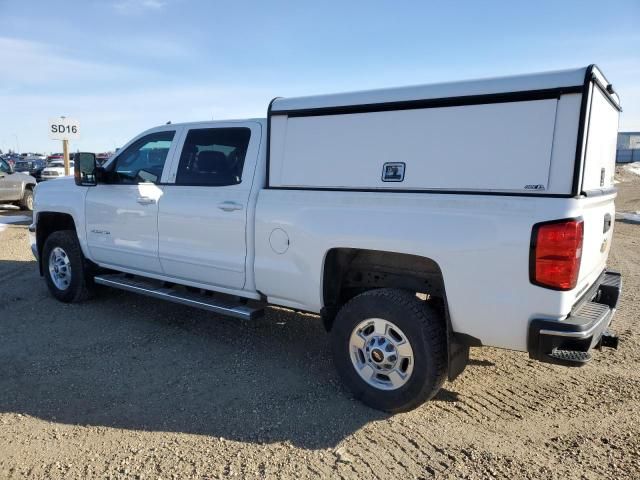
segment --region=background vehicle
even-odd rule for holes
[[[36,159],[40,159],[45,160],[47,156],[38,153],[28,152],[20,154],[21,159],[29,159],[27,158]]]
[[[104,152],[96,155],[96,159],[99,166],[101,166],[105,164],[113,155],[113,153],[111,152]]]
[[[48,166],[52,161],[59,160],[63,160],[63,154],[61,153],[55,153],[50,155],[46,158]]]
[[[522,76],[299,98],[277,98],[269,106],[267,119],[162,125],[137,136],[100,169],[94,153],[78,154],[75,178],[38,187],[32,247],[51,293],[62,302],[85,300],[94,282],[249,320],[257,318],[269,304],[320,314],[331,337],[334,362],[345,383],[367,404],[386,411],[405,411],[434,396],[447,377],[452,381],[466,366],[470,346],[491,346],[528,352],[532,359],[575,367],[590,361],[593,346],[617,346],[617,338],[608,331],[621,288],[621,275],[605,269],[612,236],[615,191],[613,181],[619,101],[610,83],[596,67]]]
[[[54,160],[48,163],[50,165],[43,169],[41,173],[41,180],[49,180],[64,177],[64,160]],[[69,164],[70,170],[70,175],[74,175],[74,161],[70,160]]]
[[[13,167],[5,160],[0,160],[0,202],[5,203],[17,203],[23,210],[33,210],[33,190],[36,184],[36,179],[24,173],[14,171]]]
[[[13,153],[8,153],[10,154],[6,154],[3,158],[9,165],[14,166],[17,160],[21,159],[22,158],[19,154]]]
[[[28,158],[19,160],[15,163],[14,168],[16,172],[20,172],[27,173],[33,177],[38,181],[42,180],[41,179],[41,174],[43,170],[46,166],[46,161],[38,157],[26,157]]]

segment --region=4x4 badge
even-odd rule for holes
[[[381,178],[383,182],[401,182],[404,180],[405,170],[406,166],[404,162],[388,162],[383,164],[382,178]]]

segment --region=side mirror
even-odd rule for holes
[[[97,185],[96,171],[97,165],[96,157],[94,153],[86,153],[76,153],[74,160],[74,176],[76,185],[83,186],[93,186]]]

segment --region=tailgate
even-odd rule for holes
[[[589,286],[595,281],[605,268],[611,245],[615,215],[614,199],[616,193],[612,194],[582,199],[580,203],[584,225],[583,249],[577,287],[580,291]]]

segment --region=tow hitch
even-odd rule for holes
[[[619,341],[619,337],[607,330],[603,333],[597,346],[600,349],[604,347],[616,349],[618,348]]]

